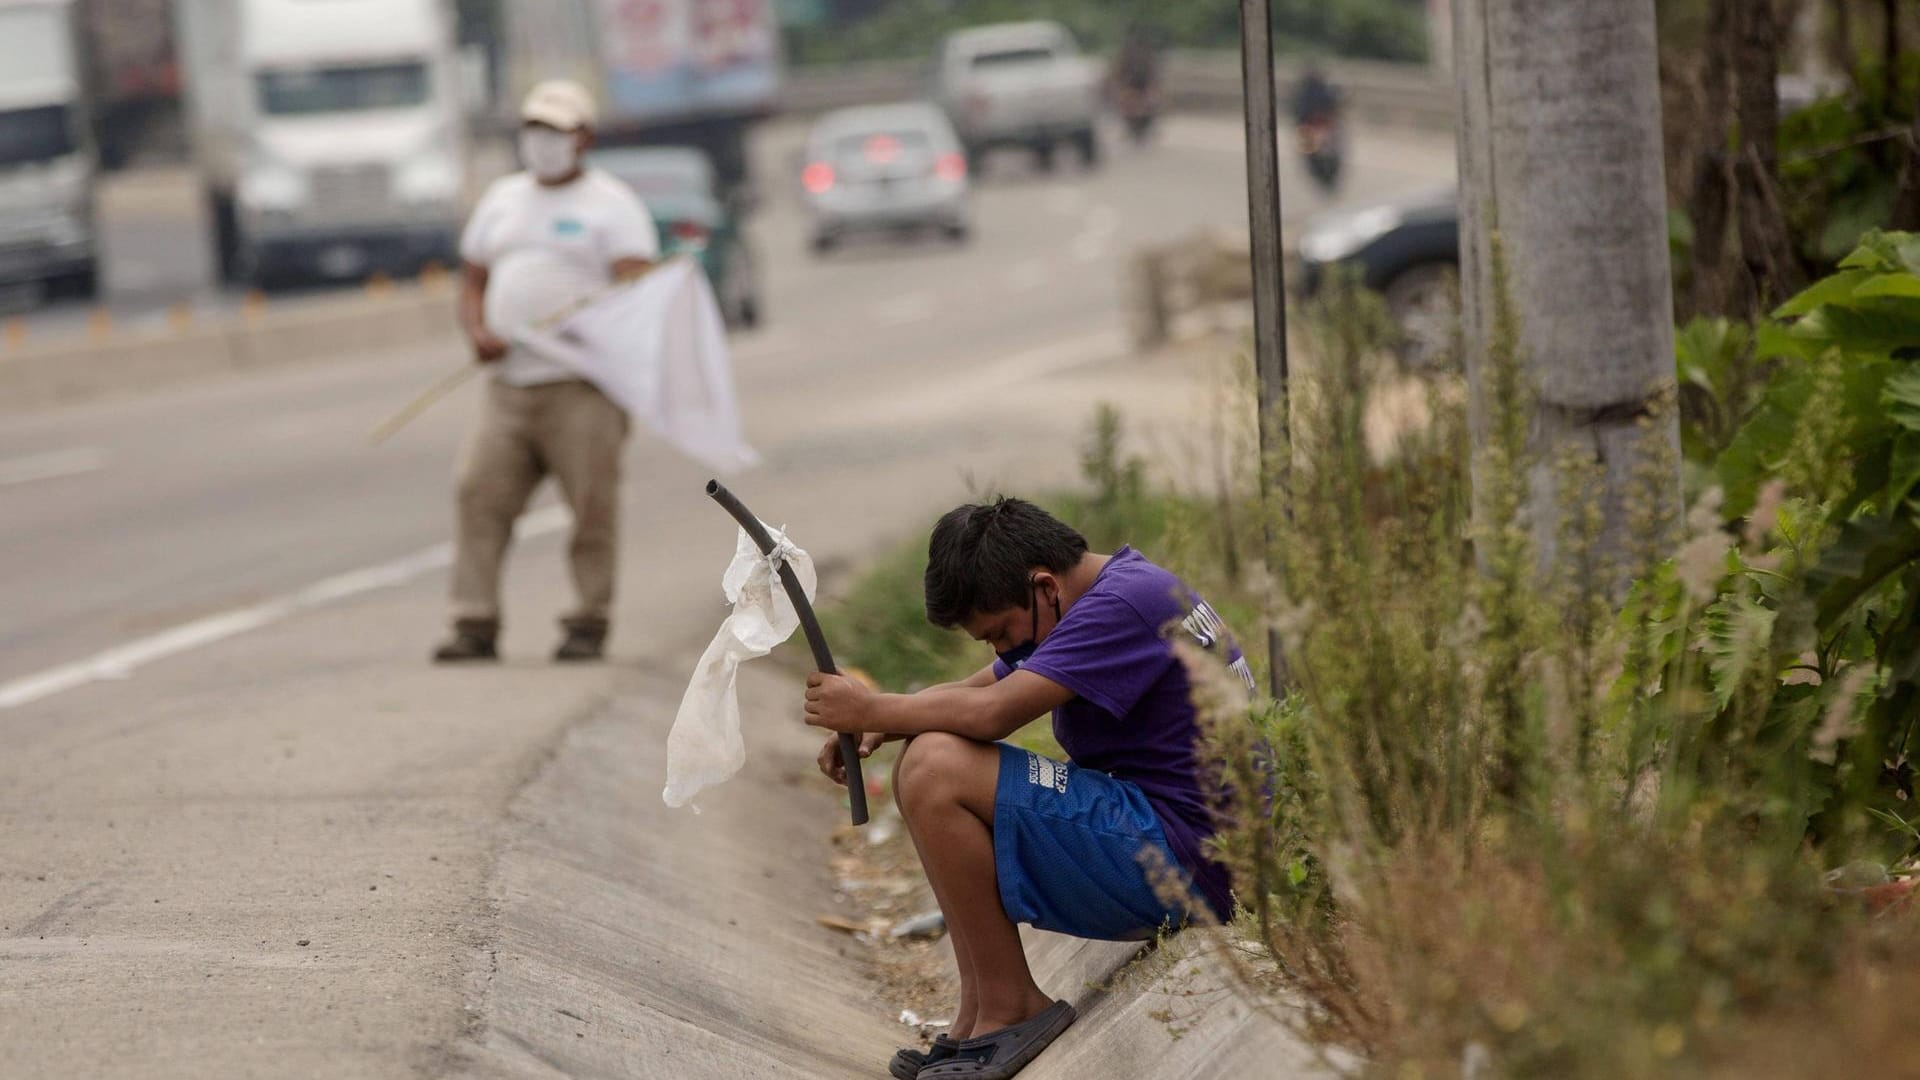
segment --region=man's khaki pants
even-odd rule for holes
[[[628,415],[588,382],[572,380],[517,388],[490,379],[482,415],[466,449],[458,475],[456,552],[452,580],[452,607],[455,620],[499,620],[502,565],[515,522],[542,478],[553,474],[574,517],[569,556],[579,605],[567,620],[605,624],[612,601],[615,577],[621,448],[628,431]]]

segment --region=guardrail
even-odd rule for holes
[[[1322,68],[1352,109],[1366,120],[1430,128],[1450,127],[1454,109],[1452,84],[1426,66],[1362,61],[1332,61]],[[925,97],[928,69],[924,60],[860,62],[824,68],[798,68],[789,70],[782,94],[782,111],[788,114],[811,115],[838,107]],[[1240,110],[1242,95],[1238,53],[1176,50],[1166,55],[1163,90],[1173,108],[1208,111]],[[1298,63],[1282,58],[1275,73],[1283,94],[1301,75]]]

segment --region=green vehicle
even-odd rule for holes
[[[758,325],[760,313],[758,280],[751,251],[741,230],[746,200],[721,194],[713,162],[704,151],[689,147],[601,149],[590,152],[589,163],[626,183],[642,198],[656,222],[664,256],[691,254],[698,258],[717,297],[723,317],[730,328],[750,328]]]

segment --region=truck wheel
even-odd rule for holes
[[[1454,353],[1454,342],[1459,324],[1461,299],[1457,268],[1452,263],[1424,263],[1403,270],[1386,285],[1382,294],[1387,307],[1401,331],[1400,356],[1403,365],[1410,370],[1429,370],[1447,362]]]
[[[732,249],[722,289],[721,302],[724,321],[729,328],[754,328],[759,322],[759,312],[752,261],[742,243]]]
[[[987,160],[987,152],[984,147],[976,146],[969,146],[965,152],[966,163],[969,178],[977,180],[983,176]]]
[[[232,199],[217,193],[209,193],[209,214],[212,220],[216,280],[222,284],[234,284],[240,281],[241,273],[237,213]]]
[[[47,292],[50,296],[75,300],[89,300],[95,298],[98,292],[98,265],[90,265],[84,269],[70,272],[52,280],[48,285]]]
[[[1092,129],[1088,129],[1075,135],[1074,141],[1084,168],[1093,169],[1098,167],[1101,155],[1098,134]]]
[[[1055,153],[1056,147],[1052,142],[1044,142],[1035,145],[1034,150],[1036,167],[1042,172],[1052,172],[1055,167],[1056,157]]]

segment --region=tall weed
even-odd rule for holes
[[[1403,1075],[1619,1076],[1703,1070],[1741,1027],[1860,972],[1871,929],[1835,904],[1822,870],[1860,852],[1884,859],[1910,841],[1865,812],[1872,799],[1838,794],[1859,783],[1864,752],[1852,723],[1878,684],[1868,630],[1842,642],[1821,636],[1818,598],[1832,591],[1815,570],[1833,563],[1827,523],[1857,430],[1816,399],[1780,428],[1789,480],[1756,482],[1731,529],[1716,490],[1697,502],[1678,551],[1601,552],[1593,461],[1553,461],[1565,506],[1539,507],[1527,366],[1510,306],[1496,309],[1494,339],[1479,363],[1481,440],[1469,452],[1467,404],[1443,382],[1433,385],[1424,429],[1403,435],[1389,460],[1369,452],[1365,416],[1390,372],[1376,299],[1336,287],[1306,317],[1313,364],[1294,384],[1294,458],[1278,527],[1284,599],[1275,613],[1300,690],[1294,698],[1246,712],[1216,705],[1210,729],[1242,803],[1217,848],[1233,868],[1252,927],[1305,1005],[1313,1034],[1366,1051],[1370,1069]],[[1561,524],[1559,574],[1540,572],[1532,515],[1552,511]],[[1246,762],[1261,754],[1263,734],[1277,773],[1270,803],[1245,786]],[[1637,581],[1618,616],[1607,593],[1623,569]],[[1654,441],[1648,473],[1679,465]],[[1845,362],[1830,355],[1822,379],[1846,384]],[[1633,531],[1654,538],[1664,531],[1650,517]]]

